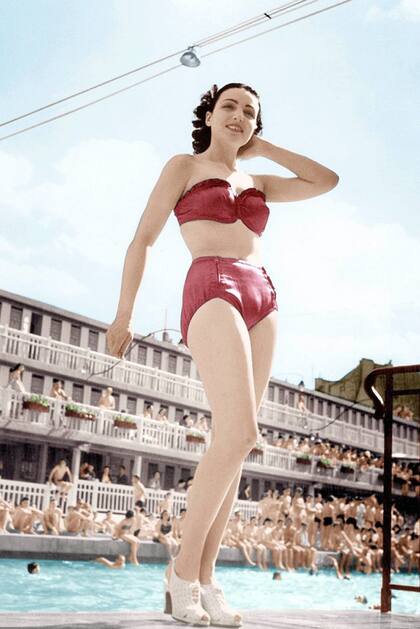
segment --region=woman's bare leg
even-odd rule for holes
[[[258,413],[270,375],[274,350],[277,327],[276,313],[271,313],[248,331],[251,347],[253,376],[256,407],[256,413]],[[202,584],[210,583],[215,570],[215,566],[224,532],[228,522],[233,506],[236,501],[241,478],[243,461],[237,474],[232,483],[206,538],[201,559],[199,580]],[[216,422],[212,427],[212,439],[214,439],[216,430]]]
[[[206,538],[201,558],[199,577],[200,583],[205,584],[211,583],[215,568],[217,558],[224,533],[229,520],[233,505],[236,500],[241,477],[243,463],[232,482],[227,494]]]
[[[234,483],[241,470],[243,462],[255,443],[258,434],[256,402],[253,367],[253,351],[250,335],[240,314],[233,306],[224,300],[216,298],[207,302],[197,310],[190,322],[188,333],[188,343],[194,361],[199,371],[212,412],[212,424],[216,429],[212,443],[198,465],[189,494],[181,547],[176,563],[178,577],[191,581],[199,578],[202,555],[208,535],[231,489],[224,513],[228,520],[232,503],[238,487]],[[214,566],[225,527],[222,515],[209,546],[218,551],[209,564]],[[269,314],[261,323],[272,328],[277,324]],[[209,562],[210,551],[206,555]],[[219,324],[214,326],[214,320]]]

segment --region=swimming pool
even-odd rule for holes
[[[25,612],[42,611],[163,611],[163,573],[166,563],[145,563],[137,567],[128,564],[123,570],[112,570],[94,562],[39,560],[41,571],[39,575],[30,575],[25,568],[29,560],[16,559],[2,559],[0,563],[0,612],[15,611]],[[217,566],[216,574],[230,604],[240,609],[314,609],[361,610],[380,602],[381,575],[352,574],[350,581],[337,579],[332,569],[321,569],[315,577],[304,571],[290,573],[282,572],[281,581],[272,581],[273,568],[265,571],[249,567]],[[392,600],[392,610],[396,613],[420,614],[420,598],[416,593],[395,591],[397,598]],[[409,575],[401,573],[394,576],[394,582],[417,586],[419,578],[417,573]],[[363,605],[354,601],[355,595],[366,595],[369,605]]]

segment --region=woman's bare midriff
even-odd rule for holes
[[[181,234],[191,254],[193,260],[202,256],[214,256],[240,258],[258,266],[262,266],[260,237],[251,230],[239,219],[233,223],[225,223],[209,220],[198,219],[184,223],[180,227]],[[236,196],[245,189],[253,187],[261,190],[261,186],[256,176],[252,177],[246,173],[236,171],[229,173],[223,172],[212,163],[196,156],[191,156],[190,174],[184,188],[184,193],[197,183],[205,179],[216,178],[224,179],[229,182]]]

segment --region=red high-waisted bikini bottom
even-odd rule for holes
[[[248,330],[251,328],[273,310],[278,310],[275,288],[264,267],[255,265],[245,260],[230,257],[210,256],[203,256],[193,259],[186,276],[183,291],[181,319],[181,329],[183,344],[188,347],[187,340],[188,327],[192,317],[199,307],[211,299],[216,297],[226,300],[238,310],[245,322]]]

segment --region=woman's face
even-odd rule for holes
[[[257,115],[259,110],[259,103],[258,98],[248,91],[243,88],[231,88],[224,91],[219,97],[213,111],[206,114],[206,121],[211,128],[212,139],[217,137],[225,141],[235,143],[239,147],[247,143],[255,131]],[[241,128],[241,132],[236,132],[229,129],[226,125],[236,125]]]

